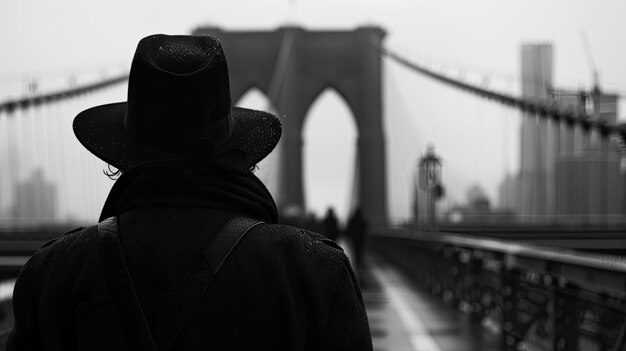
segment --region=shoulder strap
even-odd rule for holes
[[[172,346],[183,327],[191,315],[229,255],[249,230],[262,222],[253,219],[242,217],[232,217],[213,238],[205,248],[201,261],[187,275],[173,297],[164,306],[164,310],[158,312],[162,316],[151,329],[155,331],[156,339],[152,335],[133,284],[130,274],[126,266],[118,236],[116,219],[112,217],[102,222],[98,227],[108,283],[111,288],[111,296],[119,319],[131,346],[137,345],[137,349],[148,350],[157,350],[156,345],[161,345],[163,350],[169,350]]]
[[[98,233],[104,266],[105,273],[111,296],[112,302],[124,333],[131,349],[142,350],[157,350],[146,319],[144,314],[127,267],[119,239],[118,232],[117,217],[110,217],[97,225]]]
[[[154,331],[158,331],[156,340],[158,345],[165,345],[164,350],[169,350],[173,345],[188,319],[189,319],[227,258],[244,236],[254,227],[262,223],[254,219],[243,217],[232,217],[210,241],[204,251],[202,259],[187,275],[172,298],[168,302],[159,313],[167,318],[160,318]]]

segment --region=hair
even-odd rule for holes
[[[121,170],[114,167],[109,164],[108,166],[107,164],[107,169],[103,170],[103,172],[108,178],[112,180],[116,180],[121,176],[123,172]]]
[[[108,178],[112,180],[116,180],[122,175],[123,171],[114,167],[109,164],[108,163],[107,168],[108,169],[103,170],[103,172]],[[255,172],[260,169],[257,164],[251,166],[247,169],[252,173],[256,173]]]

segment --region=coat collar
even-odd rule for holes
[[[277,223],[277,211],[275,203],[270,193],[259,179],[250,171],[233,170],[213,164],[209,164],[182,162],[160,162],[137,166],[122,174],[109,193],[100,217],[100,221],[133,208],[154,206],[169,207],[199,207],[223,210],[239,213],[270,223]]]

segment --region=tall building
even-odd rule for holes
[[[500,205],[516,211],[523,221],[544,222],[548,221],[586,223],[604,223],[623,220],[626,200],[624,175],[621,169],[621,154],[616,141],[603,137],[596,131],[585,131],[582,126],[557,122],[524,112],[521,129],[521,159],[520,172],[516,177],[507,175],[500,187]],[[553,53],[551,44],[527,44],[522,46],[521,55],[522,95],[525,100],[537,100],[557,105],[561,108],[585,113],[593,119],[615,124],[618,114],[618,98],[616,94],[605,93],[596,87],[592,92],[555,89],[552,80],[552,61]]]
[[[16,220],[32,223],[35,222],[51,222],[56,219],[57,199],[57,190],[54,184],[45,180],[42,170],[37,170],[32,173],[30,178],[15,185],[14,199],[11,216]]]
[[[604,223],[622,220],[622,214],[624,209],[623,174],[621,170],[621,153],[616,141],[612,139],[604,138],[596,131],[586,132],[579,126],[564,126],[562,130],[563,140],[558,156],[556,165],[557,169],[556,177],[557,183],[557,208],[561,221],[596,223]],[[618,96],[614,94],[605,94],[596,88],[591,93],[581,92],[567,94],[562,91],[555,96],[555,100],[562,106],[584,111],[595,120],[603,120],[611,124],[616,122],[618,111],[617,106]]]
[[[520,188],[521,183],[519,180],[519,174],[506,174],[504,178],[500,184],[498,191],[499,195],[497,206],[499,209],[511,211],[515,213],[521,213],[521,211],[519,198],[521,193]]]
[[[520,189],[521,193],[520,199],[521,203],[517,206],[520,210],[520,214],[524,217],[539,219],[554,212],[555,197],[549,191],[554,181],[554,168],[556,156],[556,127],[553,123],[534,115],[524,113],[521,126]],[[521,50],[522,97],[527,100],[536,100],[545,101],[549,99],[553,84],[553,73],[552,62],[553,52],[551,44],[523,44]]]

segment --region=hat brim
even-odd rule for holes
[[[124,119],[126,111],[126,102],[121,102],[93,107],[78,114],[75,118],[73,124],[74,133],[81,144],[97,157],[120,170],[125,171],[141,163],[175,160],[186,160],[189,156],[185,154],[164,152],[139,143],[133,139],[124,127]],[[252,167],[266,157],[276,147],[281,135],[281,121],[275,116],[267,112],[237,107],[232,107],[231,112],[233,120],[233,126],[232,133],[226,144],[218,147],[218,153],[234,149],[242,150],[245,154],[246,168]]]

